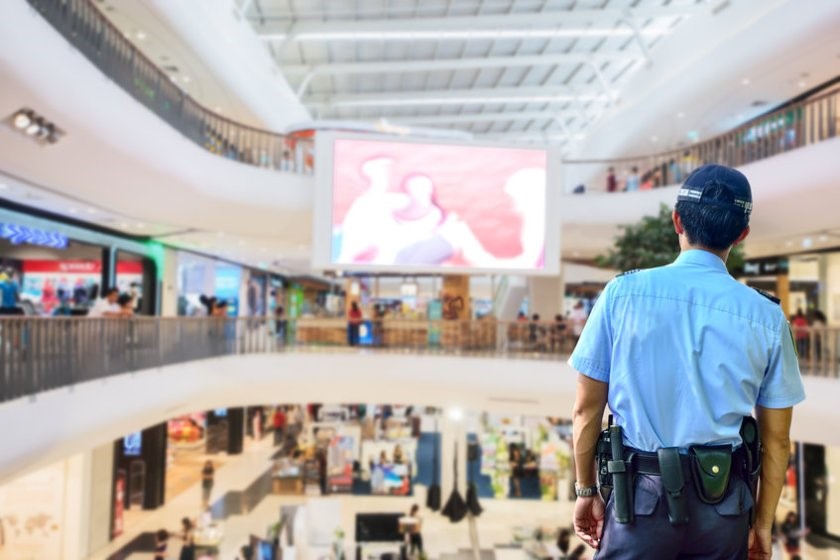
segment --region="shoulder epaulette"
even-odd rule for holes
[[[761,295],[776,304],[779,305],[781,304],[781,300],[778,298],[765,291],[758,288],[753,287],[754,290]]]
[[[631,274],[636,273],[642,270],[643,269],[636,268],[638,269],[632,269],[621,273],[617,275],[617,277],[621,277],[626,275],[630,275]]]

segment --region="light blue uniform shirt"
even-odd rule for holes
[[[609,283],[595,305],[569,362],[581,374],[609,384],[608,403],[617,424],[624,428],[625,445],[647,452],[664,447],[686,448],[694,444],[741,444],[739,430],[743,417],[752,413],[755,404],[767,408],[787,408],[806,398],[788,323],[780,306],[730,276],[722,259],[704,250],[685,250],[671,265],[622,275]]]

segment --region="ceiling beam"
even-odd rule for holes
[[[706,8],[702,4],[689,6],[683,5],[647,7],[639,7],[627,10],[613,9],[571,10],[542,13],[537,17],[532,13],[518,13],[514,14],[423,18],[339,20],[326,21],[314,20],[299,21],[292,24],[271,24],[257,27],[258,36],[266,40],[311,41],[342,40],[367,40],[387,38],[402,38],[409,39],[431,34],[436,38],[464,38],[472,35],[478,37],[484,32],[496,32],[514,37],[549,31],[576,33],[580,36],[620,35],[633,36],[633,30],[625,24],[628,19],[643,21],[653,19],[691,16]],[[664,34],[668,31],[662,25],[642,29],[646,33]],[[604,27],[593,27],[592,24],[599,24]]]
[[[639,54],[617,51],[612,53],[567,53],[544,55],[493,57],[482,58],[388,61],[348,63],[335,63],[312,65],[288,65],[281,68],[286,75],[312,74],[317,75],[341,75],[364,74],[424,72],[482,68],[504,68],[524,66],[552,66],[566,64],[578,64],[587,63],[602,64],[608,62],[633,62],[642,58]]]
[[[386,120],[399,125],[433,125],[466,124],[489,122],[502,122],[528,120],[554,120],[561,112],[532,111],[526,112],[486,113],[447,115],[440,115],[420,117],[391,117]]]
[[[568,103],[574,101],[594,101],[598,100],[609,101],[610,97],[597,90],[584,90],[562,87],[534,87],[409,91],[398,91],[385,93],[357,94],[313,95],[304,100],[304,104],[311,107],[355,107],[384,106],[456,105],[498,103]]]

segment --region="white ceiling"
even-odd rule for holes
[[[361,121],[384,119],[406,124],[457,129],[496,140],[543,140],[544,135],[572,137],[587,129],[621,94],[623,88],[665,37],[679,30],[692,16],[708,8],[703,0],[602,0],[598,1],[528,0],[240,0],[239,5],[264,41],[300,99],[316,118]]]

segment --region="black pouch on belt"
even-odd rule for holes
[[[685,481],[682,463],[679,453],[679,449],[675,447],[658,449],[659,468],[663,486],[666,492],[669,522],[674,526],[686,525],[689,520],[686,496],[684,494]]]
[[[732,445],[719,445],[717,446],[693,446],[689,448],[689,453],[695,487],[700,500],[708,504],[716,504],[723,500],[727,492],[732,466]]]

